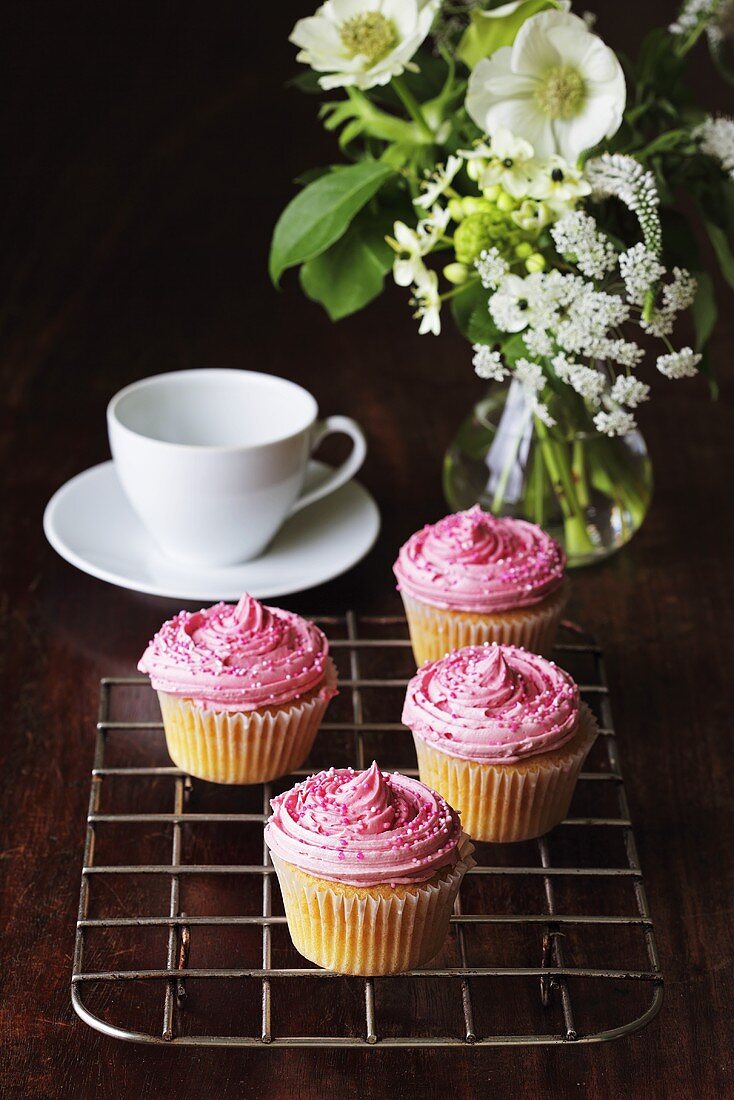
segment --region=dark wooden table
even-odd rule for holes
[[[1,1096],[31,1098],[348,1095],[477,1096],[721,1097],[734,1093],[731,1020],[734,799],[731,693],[734,528],[729,488],[734,456],[731,368],[732,298],[713,342],[723,394],[715,405],[699,382],[661,383],[642,419],[655,463],[657,487],[653,512],[634,543],[605,566],[575,575],[573,614],[599,635],[607,650],[623,762],[667,983],[664,1012],[649,1029],[629,1040],[587,1049],[395,1052],[205,1051],[137,1048],[102,1037],[75,1018],[69,1000],[69,979],[98,678],[131,671],[145,641],[174,604],[132,594],[83,576],[54,555],[40,531],[44,503],[64,479],[107,457],[104,404],[123,383],[163,370],[200,365],[249,367],[288,375],[312,389],[325,412],[349,412],[364,424],[372,446],[362,477],[380,502],[384,524],[379,544],[362,564],[337,582],[282,602],[301,612],[398,610],[389,570],[396,547],[418,524],[441,515],[440,462],[444,447],[477,392],[464,345],[454,336],[418,338],[403,295],[394,291],[367,313],[335,327],[289,281],[280,295],[266,281],[268,232],[299,171],[334,155],[315,119],[315,101],[282,88],[295,67],[286,36],[303,4],[255,6],[231,1],[212,5],[10,4],[3,37],[14,52],[14,95],[3,98],[4,158],[11,179],[2,204],[0,364],[2,368],[2,663],[2,899]],[[633,42],[647,26],[670,17],[669,4],[622,5],[599,2],[600,28],[616,45]],[[700,58],[700,81],[710,105],[725,107],[727,93]]]

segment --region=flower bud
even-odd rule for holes
[[[516,202],[510,194],[502,190],[496,201],[498,208],[504,213],[509,213],[516,209]]]
[[[447,281],[454,285],[460,285],[467,281],[469,270],[467,265],[459,262],[454,262],[447,265],[443,269],[443,274]]]
[[[463,200],[458,198],[450,198],[448,205],[449,212],[452,219],[457,222],[461,221],[465,215],[463,207]]]
[[[472,196],[467,196],[461,200],[464,215],[467,216],[484,212],[488,209],[488,203],[484,198]]]
[[[547,265],[544,257],[541,253],[535,252],[525,260],[526,270],[530,273],[534,273],[543,271]]]
[[[523,241],[515,246],[514,252],[518,259],[528,259],[533,253],[533,246],[527,241]]]

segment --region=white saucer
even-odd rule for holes
[[[277,597],[316,586],[347,571],[367,554],[376,540],[380,527],[379,511],[371,495],[355,480],[287,520],[266,552],[256,560],[236,566],[211,569],[182,565],[168,559],[158,550],[129,503],[121,487],[111,460],[77,475],[56,492],[45,509],[43,525],[47,540],[65,560],[90,575],[134,591],[184,600],[209,601],[238,598],[246,591],[258,598]],[[324,463],[310,461],[306,477],[306,488],[312,487],[330,470]]]

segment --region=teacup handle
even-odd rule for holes
[[[326,478],[321,484],[298,498],[291,509],[291,515],[340,488],[356,474],[363,464],[367,449],[365,437],[359,425],[351,418],[339,415],[330,416],[314,425],[310,448],[313,453],[328,434],[341,433],[350,436],[353,442],[353,447],[349,457]]]

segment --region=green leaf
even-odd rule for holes
[[[482,286],[479,280],[475,280],[467,284],[457,295],[451,299],[451,310],[458,329],[464,337],[478,343],[489,343],[493,342],[475,338],[470,334],[472,317],[479,314],[482,308],[487,312],[487,318],[491,320],[487,309],[488,293]]]
[[[287,82],[287,87],[294,87],[308,94],[323,94],[324,90],[319,83],[319,78],[320,74],[313,70],[309,69],[304,72],[300,73]]]
[[[490,314],[488,308],[488,292],[485,290],[484,301],[475,306],[468,320],[467,329],[467,337],[473,343],[493,345],[499,342],[501,334]]]
[[[300,272],[300,279],[303,290],[309,298],[322,304],[332,321],[341,319],[359,310],[380,294],[383,288],[384,276],[391,267],[395,254],[385,241],[385,234],[391,230],[391,216],[385,211],[376,216],[366,209],[356,217],[342,237],[327,250],[304,264]]]
[[[338,169],[312,182],[289,203],[276,224],[271,245],[269,267],[271,279],[276,286],[284,270],[312,259],[322,253],[341,237],[354,217],[394,173],[390,167],[380,162],[370,160]]]
[[[296,177],[294,182],[300,186],[304,187],[325,175],[335,170],[335,166],[328,166],[326,167],[315,167],[311,169],[307,169]],[[342,166],[336,166],[336,171],[337,169]]]
[[[471,69],[482,59],[491,56],[499,48],[512,45],[521,26],[529,17],[547,9],[558,9],[561,5],[555,0],[519,0],[514,4],[503,4],[500,8],[492,10],[475,9],[471,14],[469,25],[462,36],[455,55]],[[506,8],[512,8],[505,14],[499,15]]]
[[[687,131],[679,128],[673,129],[659,135],[635,154],[638,159],[643,161],[652,156],[659,153],[668,152],[675,149],[678,145],[690,143],[690,137]]]
[[[708,341],[715,326],[718,314],[714,291],[713,281],[708,272],[699,271],[694,273],[698,283],[697,293],[692,306],[692,315],[695,331],[695,345],[696,351],[701,351]]]
[[[719,226],[704,218],[704,224],[718,260],[722,275],[734,290],[734,255],[726,232]]]
[[[516,333],[504,341],[500,349],[503,357],[509,366],[514,366],[518,359],[523,358],[528,354],[527,347],[525,344],[522,333]]]

